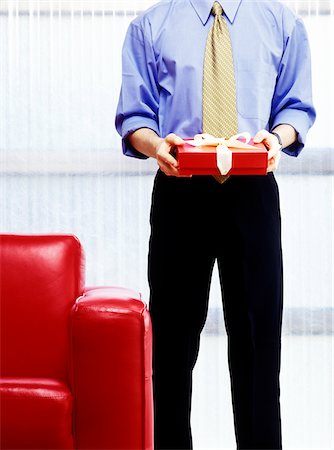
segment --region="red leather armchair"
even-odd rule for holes
[[[1,291],[1,367],[0,384],[1,406],[1,449],[153,449],[153,412],[151,375],[151,325],[148,310],[138,294],[128,289],[111,287],[84,288],[84,260],[83,251],[79,241],[72,235],[31,236],[17,235],[0,235]]]

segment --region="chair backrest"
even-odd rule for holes
[[[1,361],[0,369],[2,377],[50,377],[68,381],[68,367],[70,335],[70,311],[77,297],[81,295],[84,287],[84,257],[82,248],[77,238],[71,235],[7,235],[0,235],[0,267]]]

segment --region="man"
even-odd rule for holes
[[[278,449],[282,448],[279,395],[280,347],[282,307],[282,269],[279,197],[277,185],[272,171],[276,168],[281,148],[289,155],[297,156],[304,146],[306,134],[315,118],[311,92],[310,57],[306,32],[302,21],[278,1],[222,0],[218,3],[211,0],[167,0],[158,3],[130,24],[123,48],[123,80],[115,125],[123,140],[123,150],[126,155],[140,158],[155,157],[159,166],[153,189],[149,257],[150,308],[154,335],[153,373],[155,408],[155,449],[192,449],[190,422],[192,373],[198,354],[200,334],[205,322],[212,268],[217,259],[222,291],[224,315],[228,338],[228,349],[236,440],[239,449]],[[228,137],[236,132],[248,131],[269,149],[268,176],[234,176],[217,180],[210,176],[179,177],[177,162],[173,155],[174,147],[183,142],[181,137],[191,137],[204,131]]]

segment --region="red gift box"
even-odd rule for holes
[[[228,140],[218,139],[215,145],[214,137],[210,136],[211,142],[207,143],[206,138],[202,139],[204,145],[200,145],[200,140],[184,139],[186,143],[177,147],[176,155],[179,165],[179,171],[180,175],[219,175],[223,174],[230,175],[266,175],[268,164],[268,149],[261,143],[256,145],[251,139],[246,145],[241,138],[235,139],[232,138]],[[221,153],[221,156],[229,161],[226,166],[226,161],[222,160],[225,170],[221,172],[218,167],[218,157],[217,153]]]

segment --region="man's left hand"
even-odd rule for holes
[[[266,130],[260,130],[253,139],[253,143],[263,143],[268,150],[268,164],[267,173],[274,171],[278,167],[279,161],[281,157],[281,147],[276,136]]]

